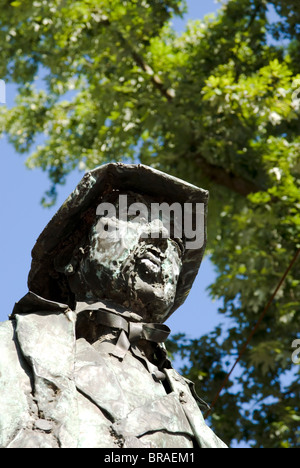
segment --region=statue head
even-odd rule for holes
[[[43,232],[34,248],[32,267],[29,277],[29,290],[50,300],[64,302],[73,307],[77,301],[94,303],[104,298],[141,315],[145,321],[163,322],[185,299],[199,268],[205,247],[205,216],[208,194],[203,190],[148,167],[140,165],[108,164],[88,173]],[[184,208],[190,211],[190,229],[183,229],[184,222],[189,220]],[[190,234],[199,229],[197,241],[191,242]],[[201,222],[194,216],[200,205],[202,215]]]
[[[163,322],[174,303],[176,295],[178,281],[182,266],[182,259],[185,247],[183,239],[174,237],[174,220],[168,227],[160,215],[153,216],[151,210],[155,197],[131,192],[121,195],[113,191],[105,196],[98,208],[98,213],[86,237],[81,244],[75,251],[69,263],[62,268],[68,278],[69,285],[77,301],[95,302],[100,299],[108,299],[137,313],[147,321]],[[125,212],[120,213],[121,203]],[[130,208],[130,215],[124,208]]]

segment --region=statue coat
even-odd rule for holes
[[[166,383],[156,380],[143,363],[129,350],[122,361],[111,354],[113,343],[103,342],[92,345],[83,338],[77,339],[75,332],[76,314],[66,305],[45,300],[36,296],[32,304],[27,300],[22,307],[16,308],[11,320],[0,324],[0,448],[194,448],[226,448],[224,444],[206,424],[188,382],[173,369],[165,369]]]

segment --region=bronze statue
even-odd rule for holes
[[[0,324],[0,447],[19,448],[161,448],[226,447],[205,423],[199,405],[204,404],[195,393],[193,384],[181,376],[173,369],[164,345],[170,331],[163,323],[184,301],[199,269],[205,248],[205,220],[208,192],[144,165],[126,165],[118,163],[105,165],[88,173],[41,234],[32,253],[32,265],[28,281],[29,293],[16,304],[9,321]],[[179,210],[183,207],[191,212],[201,208],[202,224],[198,219],[183,232],[182,227],[189,214]],[[202,226],[200,238],[191,242],[191,233],[196,233],[195,226]],[[165,210],[154,210],[164,205]]]

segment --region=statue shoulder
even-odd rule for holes
[[[0,351],[1,349],[0,357],[1,361],[5,361],[3,356],[6,356],[8,352],[12,355],[16,354],[15,337],[15,325],[13,321],[8,320],[4,322],[0,322]]]
[[[16,383],[17,379],[28,386],[28,390],[30,387],[29,369],[23,356],[18,342],[16,331],[16,324],[14,320],[8,320],[10,321],[0,322],[0,382],[5,384],[3,388],[8,388],[9,381]]]
[[[0,322],[0,386],[1,390],[0,395],[0,447],[2,448],[7,446],[15,434],[26,425],[29,418],[28,402],[27,397],[31,391],[31,385],[30,378],[26,370],[27,366],[19,350],[15,332],[15,321]]]
[[[16,324],[14,320],[0,323],[0,378],[1,388],[10,392],[10,385],[17,385],[20,390],[26,388],[26,390],[31,390],[29,374],[29,368],[21,352],[16,333]],[[0,396],[1,399],[2,394]]]

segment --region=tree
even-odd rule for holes
[[[224,303],[222,311],[233,326],[226,332],[218,328],[208,335],[191,341],[182,336],[174,337],[170,350],[184,356],[188,363],[182,371],[197,382],[198,392],[211,401],[225,376],[229,365],[243,345],[280,278],[300,245],[300,164],[299,160],[300,130],[299,6],[297,0],[230,0],[221,7],[217,15],[189,23],[183,35],[176,34],[169,23],[172,16],[184,13],[184,2],[177,0],[87,0],[9,1],[2,1],[0,23],[0,78],[18,83],[19,91],[15,107],[10,110],[1,108],[0,127],[19,153],[31,152],[26,164],[32,168],[39,167],[48,172],[52,185],[42,201],[46,206],[55,202],[56,190],[75,167],[92,168],[104,162],[136,159],[210,189],[209,252],[218,272],[217,280],[211,287],[211,297],[222,298]],[[252,443],[256,447],[297,447],[300,438],[299,415],[299,368],[291,362],[292,344],[299,330],[300,268],[298,261],[294,266],[271,308],[240,361],[238,373],[231,378],[210,419],[215,430],[228,443],[235,439]],[[280,21],[270,22],[268,12],[271,5],[280,16]],[[34,82],[37,74],[43,74],[45,89],[37,89]],[[44,139],[42,145],[36,146],[40,134]]]

